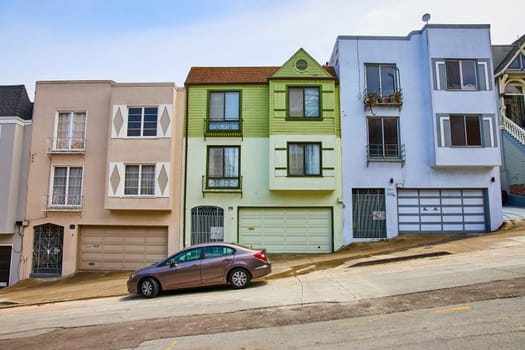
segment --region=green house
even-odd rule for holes
[[[183,200],[184,215],[182,245],[187,245],[212,241],[227,241],[255,247],[264,247],[270,252],[330,252],[342,246],[342,220],[339,87],[335,71],[330,67],[322,66],[304,50],[300,49],[280,67],[192,67],[185,82],[187,94],[185,129],[185,154]]]

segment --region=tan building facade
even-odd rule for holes
[[[22,278],[44,276],[65,276],[81,270],[131,270],[159,260],[180,247],[180,195],[183,122],[185,92],[173,83],[116,83],[112,81],[43,81],[36,84],[33,131],[28,182],[28,193],[24,234],[24,253],[22,267]]]

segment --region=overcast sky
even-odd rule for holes
[[[397,1],[377,0],[91,0],[0,0],[0,85],[25,84],[33,101],[35,80],[113,80],[119,82],[174,82],[181,87],[191,66],[274,66],[282,64],[301,47],[321,63],[328,61],[337,35],[405,35],[424,26],[421,18],[424,13],[431,13],[430,24],[490,24],[492,44],[509,44],[525,33],[523,17],[525,10],[525,0],[480,1],[476,0],[403,0]]]

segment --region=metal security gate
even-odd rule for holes
[[[46,224],[34,227],[34,240],[33,249],[32,270],[31,277],[51,277],[60,276],[62,272],[63,240],[64,228],[61,226],[50,224]]]
[[[386,238],[385,198],[384,189],[352,189],[353,221],[353,238]]]
[[[224,209],[217,207],[213,207],[203,206],[199,207],[193,208],[191,212],[191,245],[209,242],[224,241]]]
[[[414,232],[486,232],[487,222],[485,204],[486,203],[484,190],[479,189],[400,189],[397,196],[398,202],[399,232],[403,232],[407,233]]]

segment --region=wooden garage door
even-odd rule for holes
[[[239,213],[239,239],[241,244],[261,248],[266,248],[268,252],[284,253],[301,252],[307,253],[326,252],[332,252],[332,213],[331,208],[240,208]]]
[[[398,206],[399,228],[399,232],[486,232],[486,223],[484,191],[481,189],[404,189],[398,191]]]
[[[115,227],[93,226],[82,226],[80,229],[80,248],[79,269],[84,270],[105,270],[110,271],[129,270],[133,270],[164,259],[167,255],[167,227],[127,227],[123,226]]]

